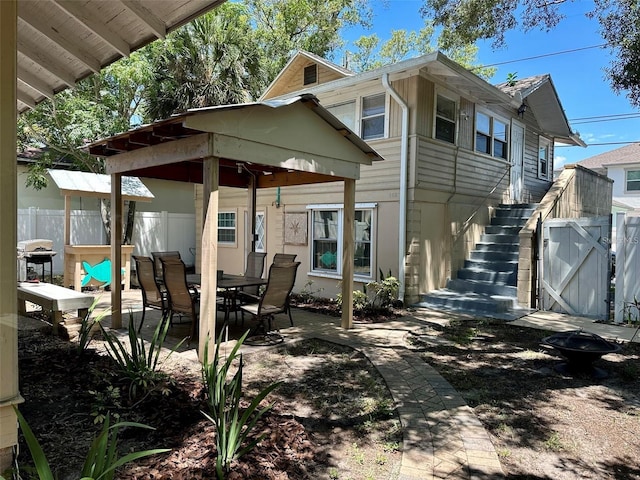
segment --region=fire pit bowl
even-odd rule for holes
[[[606,377],[607,373],[600,369],[593,367],[592,363],[603,355],[611,353],[615,353],[621,350],[621,345],[609,341],[595,334],[578,330],[562,332],[543,338],[541,342],[556,349],[567,361],[567,365],[560,365],[557,369],[562,371],[566,370],[571,371],[590,371],[593,375],[601,378]]]

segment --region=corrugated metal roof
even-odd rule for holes
[[[106,198],[110,196],[111,192],[111,175],[76,171],[62,170],[55,170],[51,169],[48,172],[60,190],[71,193],[75,192],[80,196],[84,194]],[[122,176],[122,195],[125,200],[150,201],[155,197],[138,177]]]

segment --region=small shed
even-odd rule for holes
[[[73,288],[79,292],[83,286],[103,286],[108,285],[112,282],[111,261],[111,245],[71,245],[71,197],[111,198],[111,179],[110,175],[76,171],[50,169],[48,173],[65,198],[64,235],[64,286]],[[150,202],[155,197],[138,177],[122,177],[121,189],[122,195],[122,201],[137,201]],[[131,255],[134,249],[134,245],[121,245],[121,258],[122,280],[125,290],[130,290]]]

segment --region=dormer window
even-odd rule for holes
[[[313,65],[309,65],[304,68],[304,74],[303,85],[306,85],[313,84],[317,83],[317,64],[311,64]]]

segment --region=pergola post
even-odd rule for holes
[[[208,341],[208,351],[213,354],[215,343],[216,320],[217,310],[216,305],[218,240],[217,240],[219,200],[219,157],[208,157],[203,160],[203,225],[201,251],[201,283],[198,358],[203,363],[205,346]]]
[[[344,179],[344,221],[342,233],[343,235],[342,274],[342,317],[341,326],[345,329],[351,329],[353,320],[353,280],[354,258],[355,199],[355,179]]]
[[[121,288],[122,250],[122,229],[123,207],[121,188],[121,173],[115,173],[111,175],[111,268],[111,303],[112,307],[111,318],[111,328],[117,329],[122,327],[122,313],[121,308],[122,292]]]
[[[16,290],[17,268],[16,252],[17,240],[17,175],[16,152],[16,92],[17,2],[14,0],[0,1],[0,224],[2,228],[0,232],[0,397],[0,472],[4,471],[12,466],[13,448],[18,443],[17,428],[17,420],[12,407],[22,401],[19,391],[18,379],[17,330],[17,301]]]

